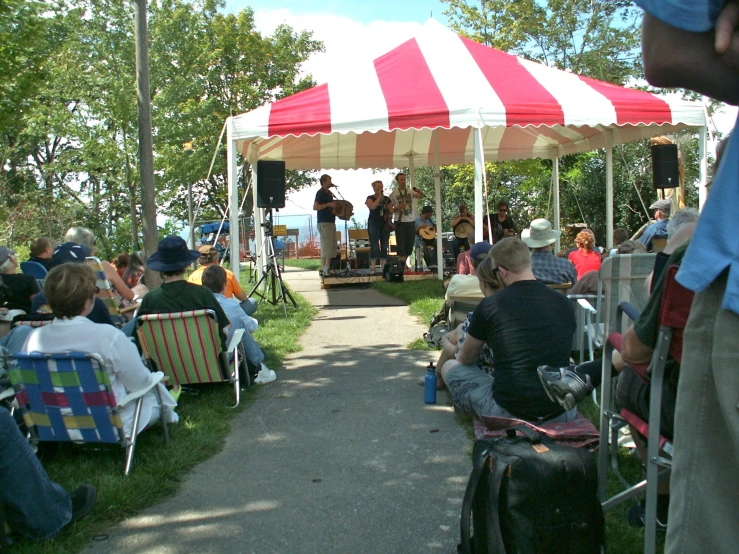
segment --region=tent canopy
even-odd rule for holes
[[[434,165],[432,131],[439,129],[439,164],[472,163],[475,155],[473,129],[481,128],[483,156],[487,161],[534,158],[553,158],[705,125],[705,114],[702,104],[663,97],[576,75],[514,56],[459,36],[432,19],[423,24],[416,36],[374,60],[358,60],[350,68],[341,68],[338,78],[231,119],[231,137],[248,160],[284,160],[288,169],[326,169],[406,167],[411,156],[415,165]]]

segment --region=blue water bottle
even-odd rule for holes
[[[424,387],[424,402],[428,404],[436,404],[437,388],[437,378],[435,370],[435,365],[431,361],[427,367],[427,372],[425,376]]]

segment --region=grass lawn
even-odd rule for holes
[[[321,263],[320,259],[289,259],[285,258],[285,266],[295,267],[310,270],[318,271],[321,267]]]
[[[376,282],[371,286],[383,293],[400,299],[408,304],[411,312],[419,317],[424,325],[428,325],[433,315],[439,310],[444,297],[444,290],[440,281],[433,280],[398,283]],[[636,501],[630,501],[606,512],[606,543],[608,551],[623,554],[642,554],[644,544],[644,530],[629,526],[626,520],[626,514],[631,507],[636,505]],[[624,448],[620,448],[618,456],[621,474],[630,484],[642,480],[641,461]],[[579,410],[599,428],[599,410],[590,397],[578,405]],[[615,473],[609,469],[608,490],[609,497],[621,492],[623,488]],[[457,415],[458,420],[468,431],[470,438],[474,440],[471,416]],[[407,346],[412,349],[430,349],[423,338],[419,337]],[[658,533],[657,542],[657,552],[662,553],[664,545],[664,535]]]
[[[92,483],[98,488],[98,501],[91,515],[69,527],[57,539],[40,543],[20,542],[13,549],[14,553],[50,553],[57,554],[78,552],[96,538],[100,540],[113,524],[159,502],[176,491],[194,465],[211,457],[222,449],[233,418],[249,407],[259,393],[258,384],[242,393],[240,406],[236,409],[229,408],[234,404],[233,388],[227,384],[202,387],[195,394],[183,392],[177,410],[181,422],[169,426],[170,444],[165,449],[160,430],[155,427],[140,435],[136,448],[132,470],[127,477],[123,478],[124,452],[120,447],[100,449],[64,444],[59,448],[44,448],[43,464],[51,478],[69,490],[82,483]],[[265,364],[278,371],[285,356],[300,349],[298,339],[310,323],[316,310],[299,295],[292,293],[300,305],[300,310],[289,309],[287,318],[281,305],[261,304],[256,314],[261,326],[254,336],[266,354]]]

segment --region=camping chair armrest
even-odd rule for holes
[[[627,315],[632,321],[636,321],[639,317],[640,313],[634,306],[627,302],[623,302],[618,305],[619,310]]]
[[[588,300],[582,298],[577,300],[578,305],[583,309],[589,312],[594,315],[596,315],[597,314],[596,309],[592,306]]]
[[[10,387],[4,391],[0,392],[0,401],[11,397],[15,395],[15,391],[13,387]]]
[[[243,336],[246,331],[242,329],[235,330],[227,349],[227,352],[231,353],[235,351],[241,341]]]
[[[165,379],[164,372],[158,371],[153,374],[153,380],[151,384],[144,388],[140,390],[127,394],[118,404],[119,407],[122,407],[139,398],[143,396]]]

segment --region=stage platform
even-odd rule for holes
[[[375,281],[380,281],[384,280],[382,273],[376,273],[371,275],[369,269],[359,269],[321,277],[322,283],[322,288],[327,288],[348,285],[368,284]],[[403,276],[405,281],[415,281],[436,278],[438,274],[427,272],[406,271]]]

